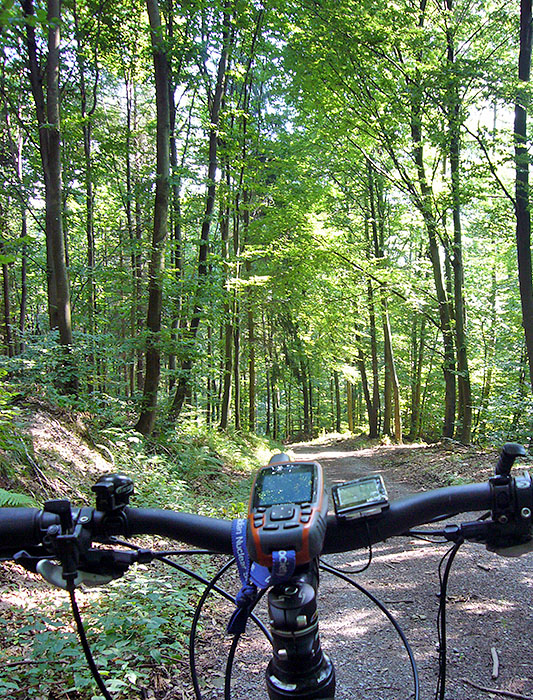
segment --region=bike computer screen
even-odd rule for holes
[[[293,464],[273,465],[262,470],[258,475],[255,486],[254,506],[270,506],[285,503],[303,503],[312,501],[315,482],[315,470],[313,464]]]
[[[272,552],[294,550],[298,565],[307,563],[319,555],[321,551],[326,527],[327,503],[322,468],[317,462],[285,462],[270,464],[259,471],[254,482],[250,499],[247,536],[247,546],[251,560],[268,567],[272,566]]]
[[[383,479],[381,475],[377,474],[368,476],[342,484],[333,485],[332,494],[336,515],[342,518],[357,518],[380,514],[389,505],[387,493]]]

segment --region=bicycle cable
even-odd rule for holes
[[[414,690],[414,695],[413,700],[419,700],[419,695],[420,691],[418,670],[414,654],[405,634],[397,621],[393,615],[379,599],[357,582],[346,575],[325,563],[320,562],[320,568],[340,578],[354,587],[371,600],[389,620],[397,632],[406,650],[411,666],[413,678]]]
[[[189,665],[193,687],[197,700],[202,700],[202,696],[198,680],[198,676],[196,668],[196,657],[195,653],[196,639],[196,632],[199,620],[205,601],[206,601],[210,591],[215,589],[216,583],[231,566],[235,563],[235,559],[231,559],[222,566],[207,585],[197,604],[191,625],[189,636]]]
[[[445,694],[447,663],[446,655],[447,651],[446,626],[446,599],[449,576],[453,562],[459,549],[464,541],[459,541],[452,546],[444,555],[441,559],[438,570],[440,583],[439,606],[437,617],[437,630],[439,649],[439,670],[435,695],[435,700],[444,700]],[[442,571],[442,565],[446,562],[444,573]]]
[[[76,599],[74,586],[72,584],[67,587],[69,595],[73,616],[75,620],[80,642],[87,662],[92,675],[105,700],[114,700],[107,689],[98,669],[89,645]]]
[[[231,680],[234,660],[238,644],[243,634],[239,633],[234,635],[227,659],[226,664],[224,690],[224,700],[231,700]],[[252,607],[253,610],[267,591],[267,589],[261,589]]]
[[[202,700],[196,668],[195,650],[196,642],[196,631],[200,615],[206,600],[210,592],[214,591],[232,603],[236,603],[235,598],[224,589],[215,584],[227,570],[235,563],[235,559],[231,559],[223,565],[210,581],[206,578],[168,558],[169,554],[173,555],[214,554],[208,550],[174,550],[166,552],[154,552],[154,558],[205,585],[205,589],[197,604],[191,627],[189,638],[189,661],[193,686],[197,699]],[[76,622],[80,621],[79,634],[89,667],[106,700],[112,700],[102,680],[95,663],[87,641],[77,606],[75,612],[73,607],[73,612]],[[272,641],[270,633],[261,620],[251,613],[250,618],[258,627],[271,643]],[[114,538],[110,538],[113,544],[117,544],[135,550],[141,550],[141,547],[130,542]]]

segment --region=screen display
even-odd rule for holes
[[[362,506],[382,501],[386,498],[380,478],[372,478],[370,479],[363,479],[354,483],[347,484],[337,489],[337,494],[338,504],[340,508],[354,507]]]
[[[312,465],[300,465],[293,467],[286,465],[281,465],[270,470],[263,471],[259,476],[256,484],[254,506],[268,506],[287,503],[303,503],[312,501],[314,484],[314,469]]]

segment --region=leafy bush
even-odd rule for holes
[[[119,580],[113,582],[104,589],[81,596],[82,616],[92,652],[109,692],[121,691],[121,698],[139,698],[143,689],[151,686],[153,677],[165,667],[165,674],[178,672],[175,666],[184,654],[184,641],[192,609],[190,601],[196,590],[196,585],[181,575],[138,567]],[[0,693],[17,699],[55,697],[68,691],[70,697],[85,699],[100,697],[81,650],[77,634],[71,625],[72,614],[67,600],[57,606],[57,593],[52,593],[37,611],[26,612],[22,625],[11,624],[4,643],[8,660],[13,666],[0,669]]]

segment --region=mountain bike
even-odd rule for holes
[[[308,700],[332,700],[335,696],[335,665],[324,651],[319,631],[319,609],[317,605],[320,571],[330,572],[363,592],[390,621],[403,643],[412,672],[413,686],[404,696],[420,698],[417,662],[404,632],[388,608],[347,573],[325,562],[324,555],[363,549],[369,553],[365,569],[372,563],[372,546],[396,536],[419,537],[450,544],[442,566],[438,612],[438,678],[435,698],[444,700],[446,684],[446,595],[451,566],[460,546],[467,541],[485,544],[488,549],[511,557],[532,550],[533,483],[528,472],[512,477],[511,469],[516,458],[526,454],[521,444],[505,444],[493,475],[487,482],[453,486],[419,493],[396,501],[389,501],[382,476],[375,474],[332,487],[334,513],[328,512],[328,498],[321,467],[317,462],[293,462],[284,454],[277,455],[258,473],[252,489],[248,519],[229,521],[167,510],[132,507],[128,504],[135,486],[125,474],[104,475],[93,487],[97,507],[74,508],[68,500],[48,500],[42,508],[0,508],[0,561],[12,560],[68,592],[85,657],[103,697],[112,700],[90,650],[74,593],[79,585],[103,585],[123,575],[135,563],[165,562],[206,585],[192,620],[189,650],[192,682],[196,698],[204,697],[196,670],[196,639],[199,619],[209,594],[215,592],[236,606],[227,628],[232,640],[225,669],[224,698],[231,699],[233,666],[239,642],[249,623],[261,630],[272,649],[263,684],[270,700],[290,698]],[[172,557],[185,551],[157,551],[141,547],[127,539],[140,535],[154,535],[187,543],[189,554],[215,553],[235,556],[209,580],[175,562]],[[235,596],[221,586],[221,577],[235,561],[243,587]],[[268,626],[255,614],[264,595],[267,601]],[[463,523],[450,522],[450,518],[469,512],[478,516]]]

